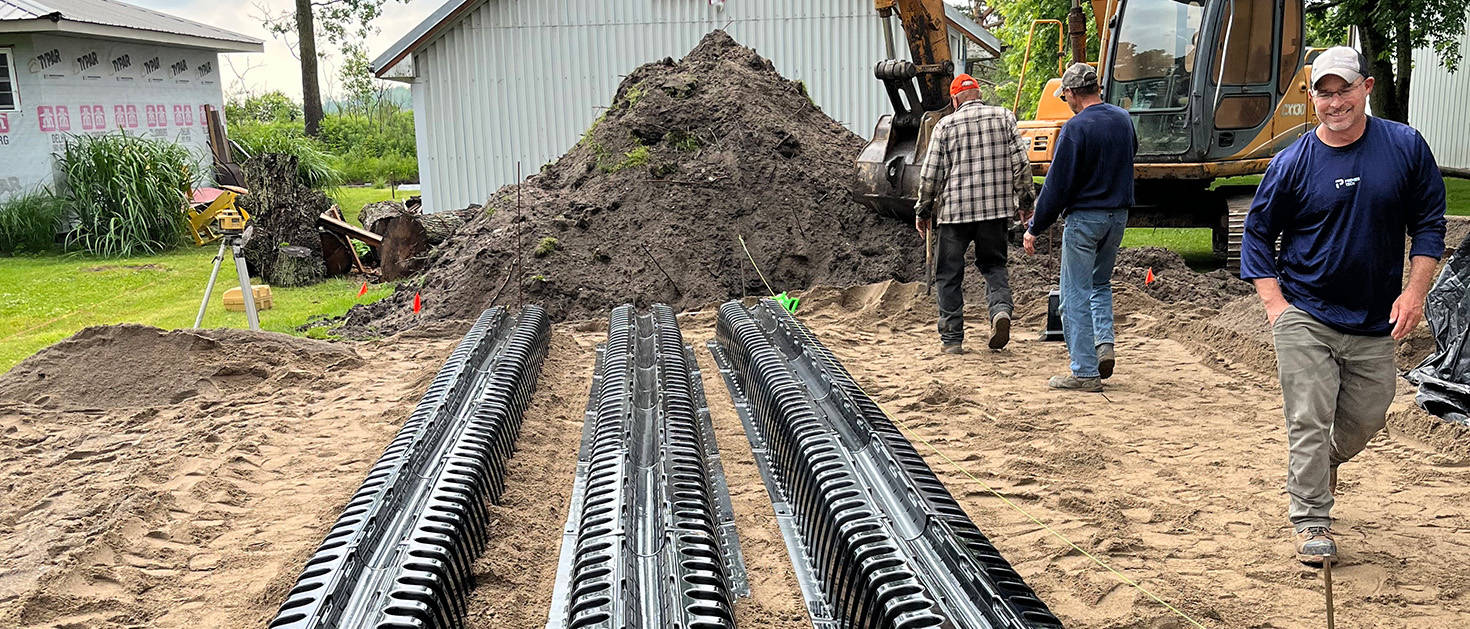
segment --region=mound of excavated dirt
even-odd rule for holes
[[[883,218],[852,201],[849,186],[862,140],[814,106],[801,84],[781,77],[769,61],[718,30],[708,35],[682,60],[666,59],[635,69],[621,84],[605,114],[569,152],[517,186],[505,186],[486,203],[486,213],[465,226],[450,244],[435,252],[421,281],[400,285],[394,295],[378,303],[355,308],[347,315],[346,330],[355,333],[391,333],[430,319],[472,318],[490,304],[524,301],[543,304],[555,319],[602,316],[610,307],[630,300],[641,306],[663,301],[683,310],[766,290],[736,238],[741,236],[775,292],[822,284],[853,285],[893,279],[914,280],[922,275],[923,246],[909,223]],[[422,295],[423,312],[416,316],[411,308],[415,293]]]
[[[90,327],[26,359],[0,378],[0,398],[52,408],[106,409],[174,404],[196,396],[217,397],[273,379],[313,379],[330,366],[356,367],[362,362],[354,350],[342,345],[272,333],[224,329],[167,331],[147,326],[127,324]]]
[[[1183,303],[1219,308],[1241,296],[1255,294],[1252,285],[1241,280],[1227,270],[1221,269],[1200,273],[1189,268],[1182,257],[1173,251],[1159,247],[1138,247],[1119,250],[1113,280],[1115,284],[1126,283],[1145,288],[1146,293],[1168,304]],[[1154,272],[1154,283],[1145,285],[1149,268]]]

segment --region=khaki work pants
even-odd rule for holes
[[[1361,336],[1338,332],[1293,305],[1283,312],[1272,327],[1284,404],[1289,454],[1286,490],[1290,497],[1289,517],[1297,532],[1312,526],[1330,526],[1334,500],[1329,489],[1331,469],[1357,455],[1374,435],[1385,426],[1387,410],[1395,394],[1395,341],[1390,337]]]

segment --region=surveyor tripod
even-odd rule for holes
[[[249,226],[239,233],[226,233],[221,240],[220,248],[213,261],[213,266],[193,328],[200,327],[223,261],[227,247],[232,250],[234,264],[239,283],[246,315],[251,330],[260,331],[257,309],[246,262],[243,256],[243,247],[253,230],[253,226]]]

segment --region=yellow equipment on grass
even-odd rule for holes
[[[197,246],[204,246],[218,240],[227,232],[241,232],[250,218],[246,211],[236,206],[236,201],[239,196],[247,193],[247,189],[226,185],[218,189],[196,189],[191,196],[194,201],[185,210],[189,220],[190,234]],[[217,191],[217,196],[210,196]]]

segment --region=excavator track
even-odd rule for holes
[[[374,466],[304,570],[269,627],[273,629],[325,629],[336,628],[423,629],[461,626],[473,561],[485,544],[489,526],[486,502],[497,502],[503,490],[505,470],[548,347],[549,321],[541,307],[527,306],[513,319],[503,306],[485,310],[452,353],[411,415]]]
[[[628,304],[612,311],[607,341],[600,349],[586,413],[581,447],[548,628],[552,629],[687,628],[710,629],[734,627],[735,597],[749,593],[730,502],[694,352],[685,345],[671,307],[656,304],[649,314],[640,315]]]
[[[749,309],[736,300],[719,308],[716,340],[709,344],[739,413],[776,510],[815,628],[871,629],[1061,627],[1060,622],[974,524],[901,432],[812,333],[776,302],[768,299]]]

